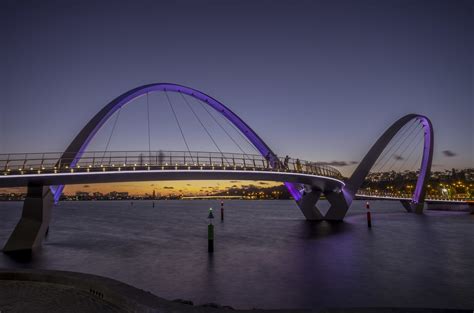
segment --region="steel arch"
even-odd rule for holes
[[[431,169],[433,154],[433,149],[434,135],[431,121],[425,116],[417,114],[408,114],[395,122],[383,133],[362,160],[344,187],[345,194],[350,196],[352,200],[357,191],[362,185],[370,170],[383,151],[398,132],[409,122],[415,119],[420,121],[423,127],[424,133],[424,137],[423,154],[420,171],[415,190],[412,197],[412,203],[417,204],[424,202],[426,191],[426,182],[429,177]]]
[[[168,83],[154,83],[137,87],[122,94],[110,102],[95,115],[78,134],[64,152],[61,158],[70,160],[65,165],[74,167],[92,139],[98,131],[113,114],[118,110],[135,99],[150,92],[163,91],[182,93],[197,99],[209,105],[239,129],[264,157],[268,157],[270,164],[274,165],[279,161],[277,156],[269,147],[244,121],[221,102],[198,90],[188,87],[176,84]],[[292,183],[284,183],[296,201],[302,197],[296,185]],[[64,185],[51,187],[54,194],[55,201],[58,201],[64,187]]]

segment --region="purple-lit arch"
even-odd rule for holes
[[[88,123],[73,140],[61,157],[62,160],[67,160],[62,164],[72,167],[76,165],[92,139],[109,118],[119,109],[133,100],[141,96],[151,92],[164,91],[175,92],[185,94],[203,102],[210,106],[218,112],[239,129],[244,136],[249,140],[264,157],[269,157],[269,162],[273,166],[279,161],[277,156],[259,136],[239,117],[227,107],[217,100],[202,92],[195,89],[180,85],[168,83],[154,83],[135,88],[117,97],[99,111]],[[295,184],[291,183],[285,183],[290,192],[297,201],[301,196]],[[64,187],[63,185],[52,187],[56,202],[58,201]]]
[[[433,153],[433,139],[434,141],[433,128],[431,122],[426,116],[415,114],[410,114],[403,117],[398,120],[388,128],[371,148],[354,172],[353,174],[346,184],[343,190],[345,193],[347,201],[351,202],[357,191],[362,185],[370,170],[383,151],[393,138],[400,130],[404,126],[409,122],[413,120],[418,120],[422,124],[424,132],[424,137],[423,154],[420,171],[415,190],[412,197],[412,203],[417,204],[423,203],[425,196],[427,179],[429,178],[431,169]]]

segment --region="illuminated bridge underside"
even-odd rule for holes
[[[34,175],[13,175],[0,177],[0,187],[15,187],[33,185],[44,186],[66,184],[84,184],[101,183],[124,182],[147,181],[199,180],[243,180],[264,181],[287,182],[310,185],[323,191],[331,192],[337,190],[341,190],[344,185],[342,181],[333,178],[301,173],[278,172],[266,171],[240,170],[138,170],[134,171],[85,172],[77,173],[67,173]]]

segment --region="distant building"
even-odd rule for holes
[[[88,192],[78,191],[77,191],[75,195],[76,195],[76,200],[89,200],[90,198],[89,194]]]

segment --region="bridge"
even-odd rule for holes
[[[16,154],[0,155],[0,162],[3,166],[3,174],[0,178],[0,187],[39,186],[50,186],[71,184],[102,183],[140,181],[187,180],[262,180],[300,184],[313,185],[323,190],[339,190],[344,186],[342,174],[334,168],[323,164],[289,158],[278,158],[279,166],[271,166],[268,160],[259,155],[228,153],[181,151],[114,151],[102,152],[95,151],[84,153],[74,167],[69,165],[70,158],[62,158],[56,153],[26,154]]]
[[[401,201],[409,212],[422,213],[426,191],[426,181],[430,174],[433,152],[433,129],[429,118],[416,114],[409,114],[399,119],[385,131],[358,165],[351,177],[345,181],[339,171],[324,163],[277,156],[269,146],[239,117],[221,102],[198,90],[176,84],[158,83],[137,87],[119,96],[103,107],[84,127],[62,153],[0,154],[0,187],[27,186],[27,196],[24,202],[22,217],[4,247],[4,252],[29,251],[39,247],[49,227],[52,205],[58,201],[66,184],[100,183],[109,182],[173,180],[261,180],[283,182],[298,205],[307,220],[320,220],[341,221],[346,214],[370,170],[378,163],[383,151],[395,137],[421,125],[423,145],[420,168],[415,190],[410,198],[396,199]],[[151,151],[149,138],[149,151],[87,151],[88,145],[105,123],[124,106],[133,103],[135,99],[145,96],[149,106],[148,95],[154,92],[164,93],[182,136],[186,151]],[[212,116],[211,111],[225,118],[254,149],[258,154],[245,153],[233,138],[229,136],[242,153],[228,153],[221,150],[192,107],[200,106]],[[171,93],[178,94],[200,123],[219,152],[191,151],[170,97]],[[317,203],[323,194],[331,205],[325,216],[318,210]],[[192,105],[188,98],[196,100]],[[148,137],[150,135],[148,116]]]

